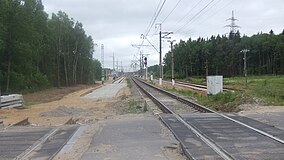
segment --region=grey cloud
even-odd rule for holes
[[[106,66],[112,67],[110,55],[114,52],[119,59],[123,59],[125,65],[130,65],[131,57],[138,51],[129,45],[141,42],[139,36],[144,33],[160,0],[79,0],[43,0],[47,13],[56,12],[60,10],[64,11],[71,17],[83,23],[85,29],[87,34],[91,35],[96,43],[104,43],[106,46]],[[284,28],[284,23],[283,19],[284,13],[284,0],[217,0],[212,4],[217,3],[210,10],[193,20],[184,27],[181,32],[173,35],[173,38],[178,40],[182,38],[185,40],[190,37],[199,37],[197,36],[207,37],[218,34],[224,34],[229,32],[229,28],[223,27],[231,22],[226,21],[231,15],[231,11],[235,10],[235,16],[240,20],[236,23],[241,26],[240,30],[242,34],[251,35],[260,32],[268,32],[272,28],[276,33],[280,33]],[[187,21],[191,18],[207,4],[211,0],[203,0],[201,4],[194,9],[188,17],[175,27],[171,27],[192,8],[200,0],[183,0],[174,12],[165,22],[162,27],[166,31],[175,31]],[[165,5],[157,22],[158,24],[166,17],[178,0],[168,0]],[[149,60],[150,66],[158,62],[158,56],[155,56],[155,50],[145,49],[145,52],[154,53]],[[158,36],[151,36],[155,33],[153,29],[149,38],[155,46],[158,40]],[[164,42],[163,51],[165,53],[169,50],[167,42]],[[100,60],[100,56],[97,51],[94,56]]]

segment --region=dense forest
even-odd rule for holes
[[[94,45],[92,37],[85,34],[82,23],[68,17],[66,13],[60,11],[49,18],[47,13],[44,11],[44,7],[41,0],[1,0],[0,3],[0,85],[2,92],[10,93],[15,91],[28,90],[36,90],[48,87],[55,86],[59,87],[64,86],[69,86],[79,84],[94,83],[94,79],[100,79],[101,75],[101,63],[97,60],[93,59]]]
[[[246,36],[241,37],[239,32],[229,34],[229,36],[213,36],[207,39],[199,38],[196,40],[189,39],[188,41],[181,41],[177,44],[175,46],[173,50],[175,67],[175,74],[176,78],[185,78],[189,76],[223,75],[226,77],[237,76],[243,75],[244,61],[244,54],[240,51],[248,48],[247,57],[247,66],[248,74],[253,75],[284,75],[284,32],[278,35],[274,34],[272,30],[268,34],[264,33],[259,33],[250,37]],[[166,53],[164,60],[164,72],[165,77],[170,78],[171,76],[171,53]]]

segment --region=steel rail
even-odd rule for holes
[[[183,98],[177,96],[171,93],[161,89],[157,87],[147,83],[139,79],[137,79],[141,82],[142,82],[147,85],[163,92],[169,94],[167,95],[172,95],[172,97],[176,97],[176,99],[182,102],[185,102],[186,104],[191,103],[193,104],[193,106],[199,107],[207,111],[215,114],[225,119],[229,120],[247,128],[248,128],[260,134],[270,138],[271,139],[276,141],[282,144],[284,144],[284,140],[277,137],[266,132],[251,126],[246,124],[242,122],[227,116],[223,114],[217,112],[211,109],[207,108],[206,107],[190,101]]]
[[[192,126],[189,124],[179,115],[170,110],[164,103],[160,101],[153,95],[136,82],[136,80],[133,80],[138,87],[147,95],[152,99],[154,100],[155,104],[156,104],[164,111],[166,111],[166,113],[170,113],[171,114],[175,117],[176,117],[179,122],[180,122],[193,132],[198,137],[211,148],[219,155],[226,160],[233,160],[233,158],[225,151],[220,147],[213,142],[200,132]],[[138,80],[141,82],[143,81]]]
[[[24,152],[15,158],[15,160],[22,160],[26,159],[29,155],[31,153],[34,151],[41,145],[45,142],[59,130],[58,128],[51,130],[51,132],[50,132],[36,142],[37,143],[29,147],[26,151],[27,152]]]
[[[187,85],[199,88],[206,89],[207,89],[207,86],[202,84],[197,84],[191,83],[184,81],[175,81],[175,83],[180,84]],[[224,86],[223,88],[225,88],[222,90],[227,91],[233,91],[237,89],[234,89],[227,87]]]
[[[57,151],[56,149],[56,152],[53,153],[48,159],[48,160],[52,160],[62,149],[73,136],[79,129],[79,127],[77,127],[77,128],[64,142],[60,147]]]
[[[198,84],[191,83],[184,81],[177,81],[179,80],[175,81],[175,84],[181,86],[190,88],[198,90],[199,89],[201,90],[199,91],[207,90],[207,86],[206,85]],[[222,90],[227,91],[234,91],[237,89],[232,89],[227,87],[223,87],[224,89]],[[172,83],[171,80],[162,80],[167,83]]]
[[[133,80],[136,85],[151,99],[152,99],[155,104],[158,105],[161,110],[165,113],[173,113],[169,108],[157,99],[154,95],[147,91],[140,85],[134,80]]]
[[[147,85],[167,95],[183,103],[188,105],[201,112],[212,112],[214,111],[206,107],[196,103],[180,97],[174,94],[164,90],[148,83],[146,83],[146,82],[139,79],[136,80],[138,80],[146,85]]]
[[[121,83],[124,79],[126,77],[122,77],[122,79],[121,77],[118,83]]]

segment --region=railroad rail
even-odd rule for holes
[[[207,86],[205,85],[191,83],[184,81],[175,81],[175,84],[179,86],[184,87],[190,88],[194,90],[205,92],[207,92]],[[223,90],[226,91],[234,91],[234,89],[226,87],[225,86]],[[169,80],[163,80],[164,83],[172,84],[170,83],[173,83]]]
[[[159,92],[164,94],[159,96],[161,96],[165,95],[177,100],[176,103],[180,103],[180,105],[184,106],[185,103],[185,106],[190,106],[192,108],[196,111],[203,112],[213,112],[212,110],[194,102],[184,98],[182,98],[179,96],[170,92],[164,90],[155,86],[138,79],[133,79],[134,81],[140,89],[143,89],[141,90],[145,92],[144,93],[148,95],[149,94],[152,99],[153,97],[153,99],[155,103],[159,106],[161,105],[161,110],[165,110],[163,109],[163,105],[159,103],[160,101],[159,102],[155,102],[157,100],[154,100],[155,98],[155,96],[151,96],[151,94],[150,92],[146,92],[145,87],[153,92]],[[142,86],[138,84],[141,83],[145,84],[144,85],[144,87],[140,87]],[[185,107],[187,108],[189,107]]]
[[[171,93],[163,90],[153,85],[147,83],[139,79],[135,78],[133,80],[137,86],[159,106],[166,114],[160,116],[160,118],[173,133],[180,142],[184,152],[190,159],[206,159],[205,157],[213,159],[284,159],[284,131],[247,118],[229,114],[222,114]],[[189,138],[193,141],[188,141]],[[171,98],[175,100],[168,100]],[[181,110],[178,108],[184,108]]]
[[[117,77],[119,78],[115,78],[117,79],[112,82],[113,83],[120,83],[126,78],[124,77]]]
[[[0,159],[14,159],[18,160],[35,159],[45,159],[50,160],[54,158],[75,133],[79,129],[79,125],[70,125],[72,119],[69,119],[65,124],[69,125],[63,125],[55,127],[49,126],[32,126],[28,120],[28,118],[26,118],[6,127],[2,127],[0,131]]]

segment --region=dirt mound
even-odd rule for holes
[[[80,108],[68,107],[64,106],[60,106],[55,109],[50,111],[40,113],[40,116],[47,117],[56,117],[73,116],[88,116],[92,115],[91,111],[82,109]]]

